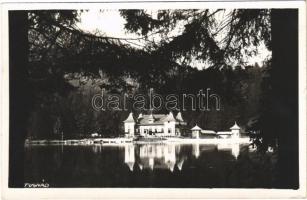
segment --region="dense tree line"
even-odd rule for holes
[[[119,76],[116,82],[121,82],[121,84],[116,84],[106,75],[94,78],[93,76],[79,75],[67,78],[67,82],[75,87],[68,92],[67,95],[60,95],[56,92],[49,94],[43,94],[48,96],[48,101],[40,102],[33,111],[29,122],[30,126],[28,131],[30,136],[34,138],[60,138],[62,131],[66,138],[74,138],[85,137],[92,133],[96,132],[106,136],[118,136],[123,134],[123,125],[122,121],[127,117],[129,112],[132,111],[137,115],[140,111],[132,110],[132,102],[129,102],[127,110],[121,111],[110,110],[102,111],[95,110],[92,106],[92,99],[95,94],[100,94],[103,88],[104,94],[143,94],[148,95],[148,89],[141,87],[142,83],[135,79]],[[249,121],[259,115],[261,103],[262,91],[261,85],[264,68],[250,66],[245,69],[238,68],[234,69],[206,69],[201,71],[193,69],[185,75],[185,79],[181,80],[177,77],[182,74],[171,75],[160,85],[156,84],[154,88],[154,93],[161,94],[174,94],[179,96],[184,93],[197,95],[199,91],[208,88],[221,97],[221,110],[217,111],[215,101],[211,102],[211,107],[210,111],[192,110],[191,102],[187,100],[183,114],[184,118],[188,123],[188,128],[197,124],[205,129],[212,129],[217,131],[226,130],[236,121],[245,129],[249,127]],[[154,110],[155,113],[167,113],[168,111],[163,106],[161,110]],[[178,109],[182,108],[182,102],[179,101]],[[123,96],[120,96],[120,101],[123,101]],[[173,110],[175,115],[179,110]],[[148,113],[148,110],[144,110],[143,113]],[[148,101],[146,107],[149,108]]]

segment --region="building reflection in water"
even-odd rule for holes
[[[232,145],[232,149],[231,152],[233,156],[237,159],[240,153],[240,145],[237,143]]]
[[[220,151],[231,151],[232,156],[236,158],[234,159],[237,159],[240,153],[240,144],[238,143],[222,143],[217,145],[217,149]]]
[[[135,163],[135,146],[132,144],[127,144],[129,145],[125,145],[125,155],[124,160],[125,164],[127,164],[131,172],[132,170],[133,172],[133,168]]]
[[[198,158],[200,154],[200,147],[199,143],[194,143],[196,144],[192,144],[192,155],[196,157],[194,158]]]
[[[160,145],[150,144],[148,145],[143,145],[139,146],[139,160],[140,164],[142,167],[142,169],[146,168],[153,169],[161,168],[162,169],[168,169],[171,171],[173,171],[176,164],[176,146],[175,144],[162,144]],[[178,149],[180,147],[178,146],[177,146]]]
[[[102,145],[93,145],[92,148],[93,152],[97,154],[97,153],[101,153],[102,151]]]
[[[176,166],[179,171],[181,171],[186,158],[190,155],[194,156],[197,160],[201,154],[200,143],[191,144],[192,148],[189,153],[185,155],[181,150],[182,146],[177,144],[148,144],[142,145],[126,144],[124,147],[124,162],[132,172],[137,166],[140,170],[149,169],[167,169],[173,172]],[[240,144],[236,143],[223,143],[216,146],[218,151],[230,151],[233,157],[238,158],[240,151]]]
[[[173,144],[152,144],[140,145],[126,144],[125,147],[125,154],[124,161],[131,171],[133,172],[135,164],[140,170],[147,169],[167,169],[171,171],[174,171],[176,164],[179,170],[181,170],[184,162],[184,155],[181,159],[179,155],[180,150],[180,146]]]

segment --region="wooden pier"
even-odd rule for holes
[[[86,138],[84,139],[77,139],[59,140],[26,140],[25,143],[26,144],[48,145],[56,144],[71,145],[83,145],[102,144],[118,144],[129,143],[133,142],[133,138]]]

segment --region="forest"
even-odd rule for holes
[[[264,82],[267,72],[270,68],[270,58],[259,64],[247,65],[242,61],[235,64],[226,61],[236,59],[241,61],[244,53],[235,52],[237,48],[249,48],[255,52],[247,52],[252,55],[257,53],[256,47],[263,39],[255,36],[260,33],[269,38],[268,10],[252,10],[245,14],[238,10],[231,11],[223,24],[230,23],[237,27],[239,23],[253,24],[259,26],[263,23],[261,30],[237,30],[242,32],[246,31],[251,33],[251,39],[242,39],[237,36],[233,39],[223,38],[229,42],[228,47],[224,47],[216,41],[214,53],[209,45],[213,45],[210,36],[215,31],[233,31],[226,27],[218,29],[213,17],[214,12],[207,10],[162,10],[158,12],[158,21],[145,21],[151,16],[143,10],[120,10],[121,15],[127,20],[125,27],[128,31],[139,33],[144,38],[149,37],[148,34],[154,32],[162,38],[157,47],[153,46],[152,42],[148,42],[144,48],[140,49],[124,43],[120,39],[91,35],[75,28],[74,24],[79,20],[80,11],[34,11],[28,13],[29,29],[28,33],[29,49],[29,67],[28,71],[33,90],[33,107],[29,118],[27,134],[29,138],[38,139],[60,138],[63,132],[64,138],[82,138],[96,132],[106,137],[123,135],[123,121],[128,115],[129,111],[118,111],[114,110],[102,111],[93,110],[91,102],[92,97],[102,90],[106,93],[119,94],[126,94],[147,93],[152,88],[157,94],[178,94],[189,93],[196,94],[202,89],[209,88],[221,97],[221,110],[206,111],[187,109],[182,113],[190,128],[197,124],[205,129],[220,130],[227,130],[236,120],[245,131],[258,130],[255,126],[267,91]],[[170,32],[179,21],[188,21],[192,16],[193,20],[185,25],[185,29],[182,34],[171,40],[166,32]],[[193,67],[193,60],[204,60],[202,69]],[[257,19],[245,19],[248,14],[257,14]],[[145,22],[154,27],[149,30],[143,26]],[[240,17],[240,21],[236,23],[231,21],[233,17]],[[170,111],[165,109],[153,112],[166,113]],[[208,53],[201,55],[201,53],[207,49]],[[223,59],[217,56],[223,53]],[[216,13],[225,11],[217,9]],[[194,44],[190,44],[191,40],[195,40]],[[178,63],[178,58],[184,61]],[[198,20],[205,20],[201,24]],[[202,33],[206,29],[209,33]]]

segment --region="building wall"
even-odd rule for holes
[[[158,132],[162,132],[164,131],[164,127],[163,125],[159,125],[145,126],[141,126],[143,125],[139,126],[140,134],[140,135],[144,136],[148,134],[150,130],[151,131],[154,133],[156,132],[160,133]]]
[[[127,122],[124,124],[125,132],[125,133],[130,135],[133,136],[135,132],[135,123],[131,122]]]
[[[149,125],[143,126],[141,125],[138,127],[140,132],[140,135],[144,136],[148,135],[149,131],[152,131],[153,134],[156,134],[157,131],[157,134],[163,136],[167,136],[172,135],[170,136],[175,136],[175,122],[165,122],[164,125],[157,125],[147,126]]]
[[[175,126],[176,122],[164,122],[164,134],[167,135],[175,136]]]
[[[148,135],[150,131],[154,134],[152,135],[163,136],[180,136],[180,128],[176,127],[176,122],[166,122],[162,125],[137,125],[136,128],[134,123],[125,123],[125,133],[128,133],[128,130],[133,128],[134,132],[132,133],[135,134],[136,132],[135,130],[137,129],[137,133],[141,135],[142,136],[148,136]]]
[[[240,136],[240,130],[231,130],[232,136],[232,138],[239,138]]]
[[[198,130],[193,130],[192,133],[192,137],[195,138],[199,138],[200,135],[200,131]]]

